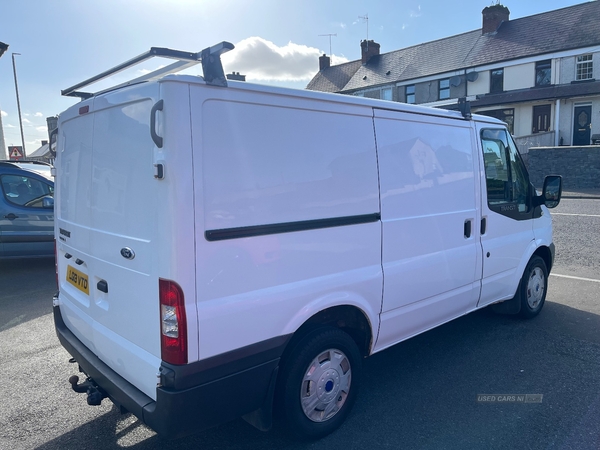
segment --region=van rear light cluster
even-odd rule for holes
[[[161,329],[161,359],[166,362],[172,364],[187,364],[188,360],[187,355],[187,330],[183,291],[179,285],[173,281],[163,279],[159,279],[159,286]]]

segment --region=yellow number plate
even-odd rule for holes
[[[78,289],[88,295],[89,295],[89,290],[88,279],[87,275],[86,275],[70,266],[67,266],[67,273],[66,280]]]

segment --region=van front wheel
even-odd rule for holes
[[[348,334],[336,328],[324,327],[310,332],[297,342],[283,366],[280,381],[281,412],[289,431],[300,439],[318,439],[332,432],[342,424],[353,405],[357,394],[361,368],[361,356],[356,344]]]
[[[533,256],[529,262],[526,268],[519,288],[521,289],[521,309],[520,313],[523,318],[533,318],[540,312],[545,302],[548,274],[546,265],[543,259],[538,256]]]

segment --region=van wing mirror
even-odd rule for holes
[[[560,202],[562,194],[562,177],[558,175],[550,175],[545,177],[543,188],[542,195],[536,198],[536,203],[539,205],[544,204],[548,208],[553,208],[557,206]]]

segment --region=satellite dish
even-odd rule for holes
[[[467,73],[466,77],[469,82],[473,82],[477,80],[478,78],[478,72],[475,71]]]
[[[453,76],[455,77],[451,77],[449,81],[451,85],[455,87],[460,86],[460,85],[462,82],[462,78],[459,76]]]

